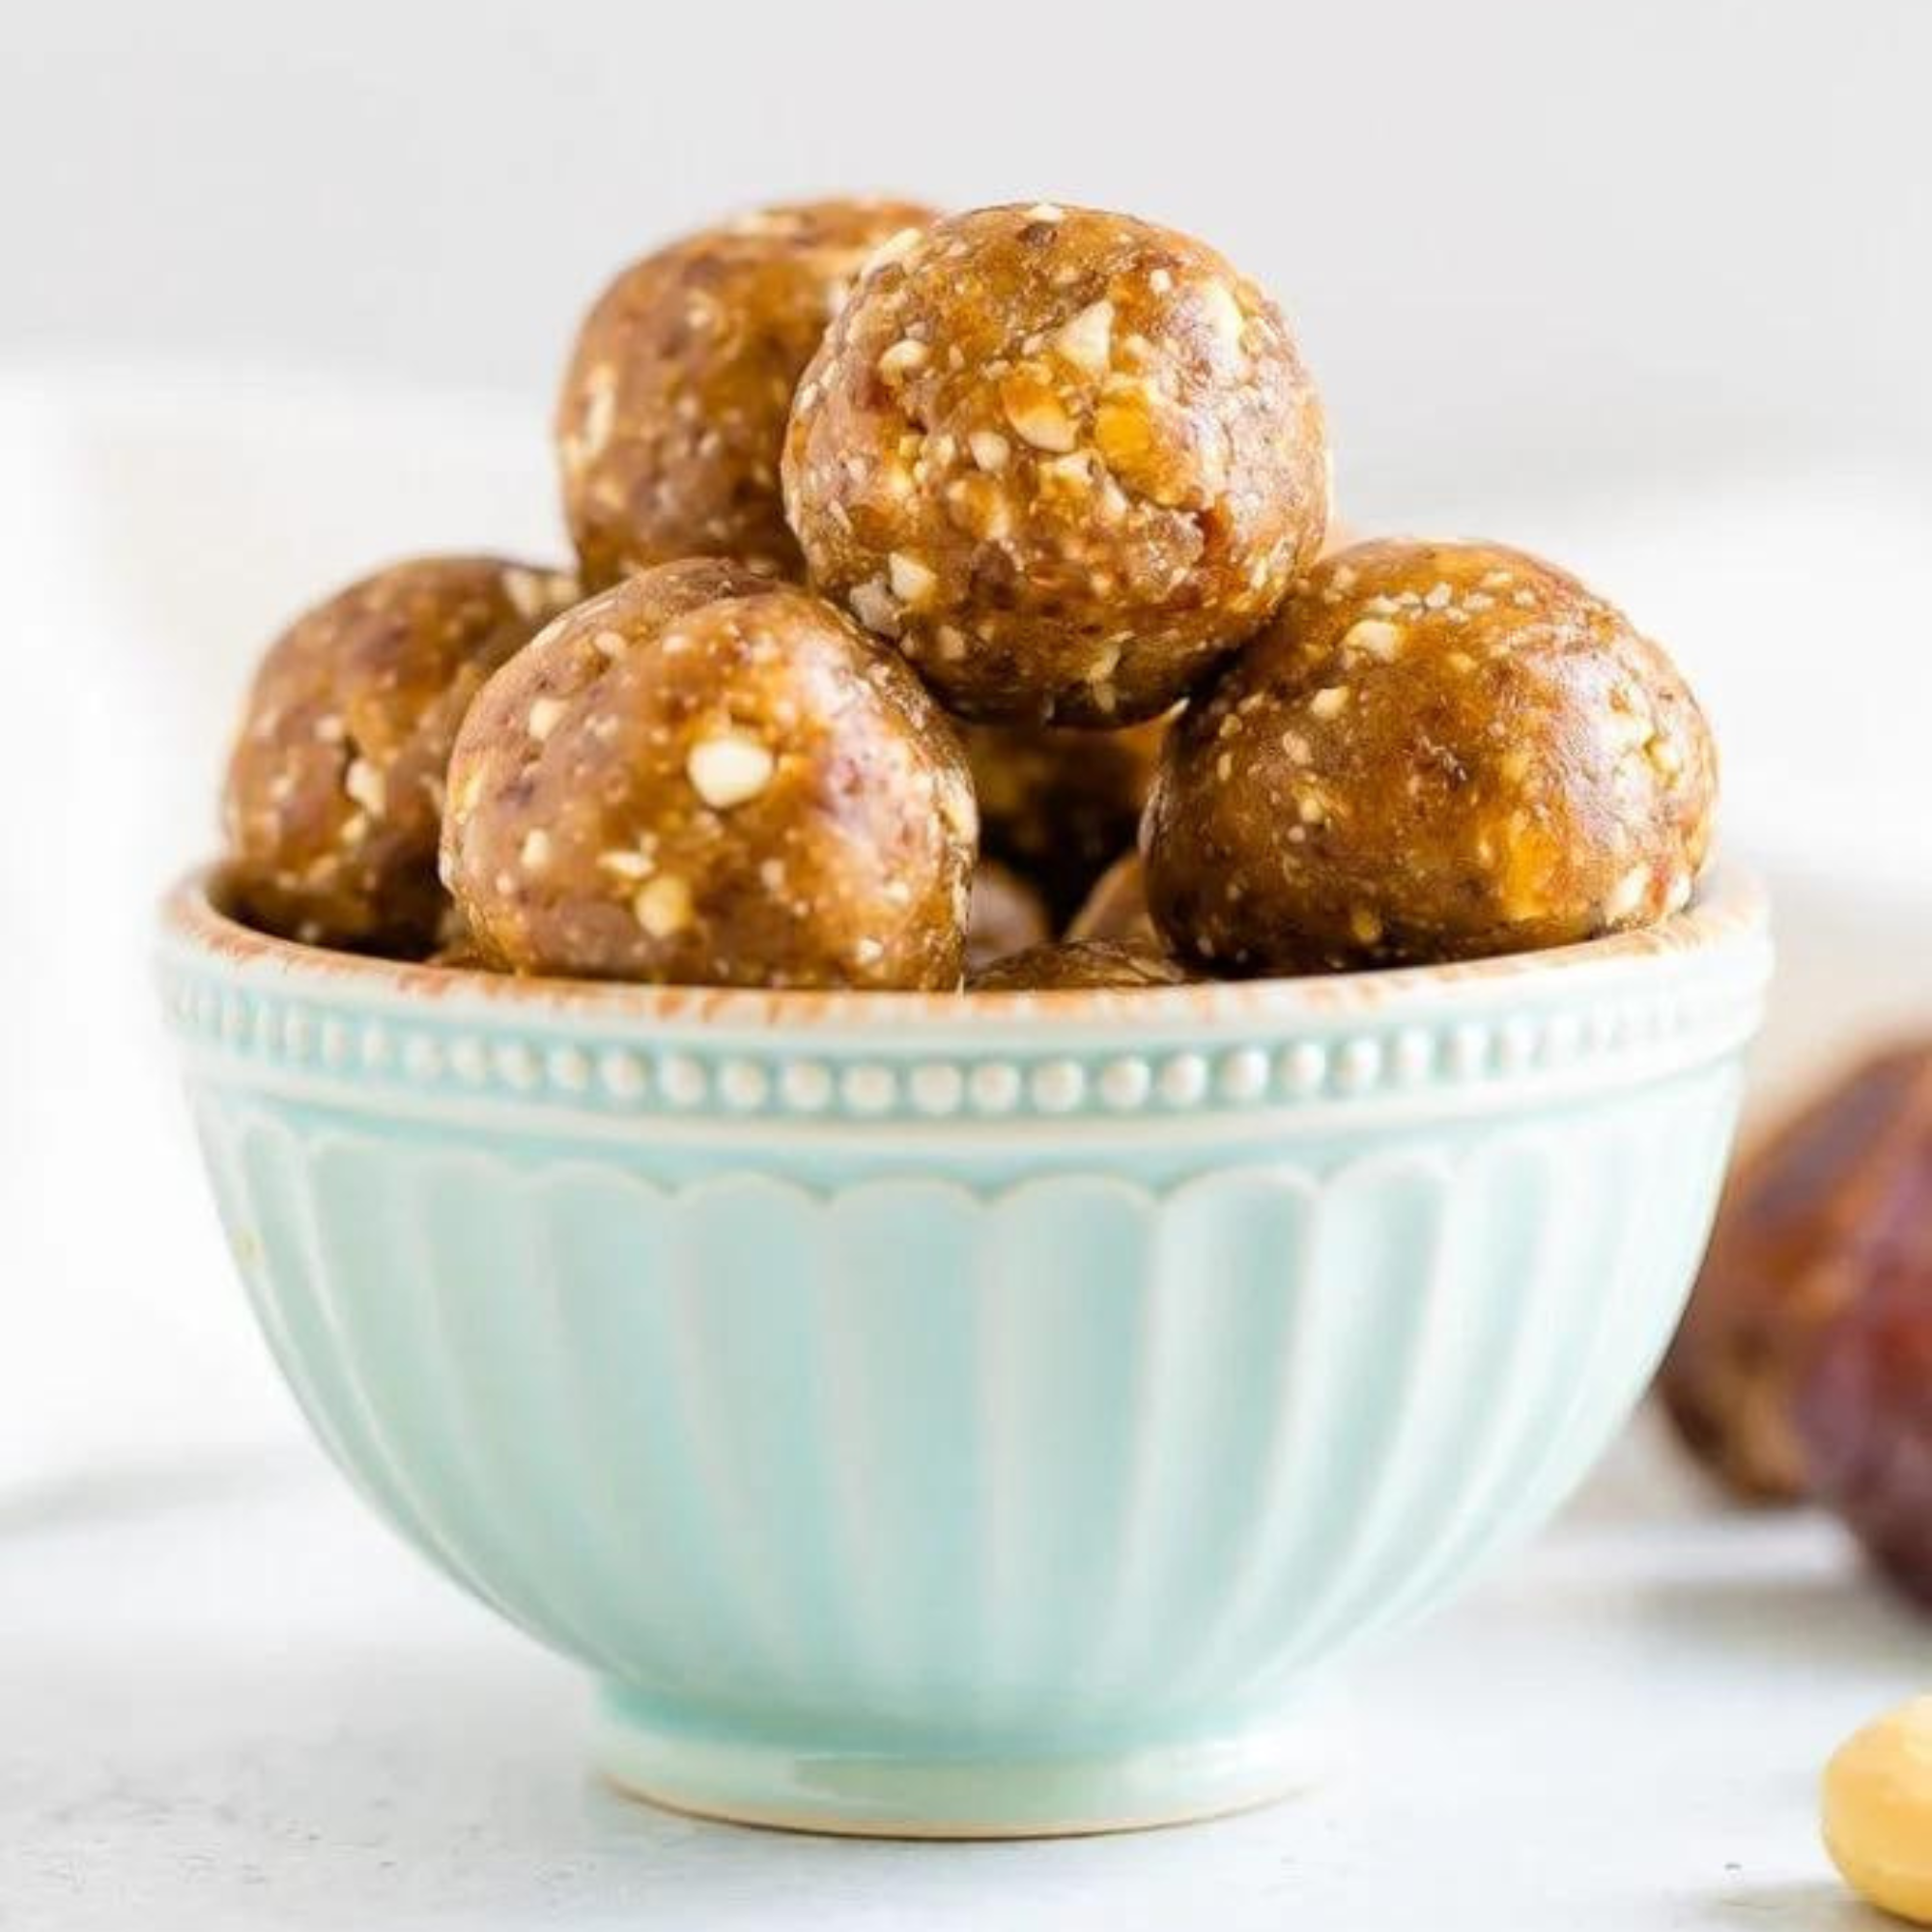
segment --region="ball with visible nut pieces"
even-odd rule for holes
[[[1649,923],[1685,905],[1710,848],[1717,779],[1712,742],[1697,703],[1667,657],[1571,576],[1520,552],[1484,545],[1378,541],[1325,557],[1171,732],[1142,830],[1150,910],[1181,956],[1236,973],[1299,972],[1448,960],[1557,946]]]
[[[1278,307],[1222,257],[1194,239],[1123,215],[1039,204],[986,209],[944,219],[873,259],[799,385],[784,447],[785,508],[815,585],[900,647],[950,707],[965,718],[1117,726],[1164,712],[1228,649],[1258,628],[1321,548],[1329,500],[1322,411]]]
[[[782,516],[778,478],[780,451],[794,387],[851,279],[870,252],[899,231],[931,218],[929,210],[899,200],[836,200],[758,210],[671,243],[624,270],[602,295],[581,328],[559,396],[555,425],[567,518],[588,587],[601,588],[627,572],[692,555],[732,556],[777,575],[797,576],[802,564]]]
[[[970,974],[1004,957],[1051,941],[1054,929],[1045,900],[1036,887],[1010,867],[994,859],[981,858],[974,873],[966,943],[966,964]]]
[[[1108,864],[1133,842],[1168,725],[1165,716],[1114,732],[1028,724],[968,724],[963,733],[979,797],[984,847],[1039,884],[1058,923],[1072,918]]]
[[[1147,905],[1145,865],[1137,849],[1124,853],[1100,875],[1065,931],[1069,940],[1105,940],[1162,950],[1167,944],[1154,925]]]
[[[443,871],[484,955],[514,971],[687,984],[933,989],[957,987],[978,826],[964,753],[950,723],[901,662],[819,599],[721,560],[690,560],[639,574],[576,608],[497,674],[469,711],[451,759]]]
[[[968,984],[973,991],[1097,990],[1187,984],[1194,977],[1179,961],[1155,950],[1115,942],[1098,940],[1040,945],[1001,959],[973,975]]]
[[[308,942],[419,955],[438,946],[449,903],[437,878],[436,857],[447,761],[460,721],[486,677],[579,594],[574,578],[492,557],[432,556],[396,563],[348,586],[300,617],[270,646],[255,675],[228,765],[223,804],[228,886],[238,911],[257,926]]]

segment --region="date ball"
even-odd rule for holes
[[[451,762],[442,870],[484,954],[512,971],[671,983],[781,987],[951,988],[958,986],[978,825],[965,757],[952,727],[906,667],[832,608],[800,589],[771,583],[742,565],[703,558],[663,566],[624,582],[570,611],[489,682],[466,720]]]
[[[573,578],[491,557],[439,556],[401,562],[354,583],[299,618],[270,645],[256,673],[228,765],[223,805],[229,882],[237,912],[259,927],[307,942],[418,956],[438,946],[450,904],[438,880],[436,858],[446,765],[461,718],[488,676],[579,594]]]
[[[1029,881],[997,860],[981,858],[974,872],[966,944],[966,962],[969,974],[1009,955],[1051,941],[1054,928],[1044,898]]]
[[[1710,735],[1694,698],[1666,656],[1572,577],[1520,552],[1481,545],[1383,540],[1323,558],[1170,735],[1143,828],[1150,910],[1181,955],[1236,973],[1293,973],[1457,959],[1557,946],[1651,922],[1685,905],[1711,845],[1717,772]]]
[[[889,237],[930,218],[930,211],[899,200],[839,200],[767,209],[682,240],[628,267],[604,293],[582,327],[556,407],[556,432],[567,518],[588,587],[601,588],[628,572],[691,555],[731,555],[776,575],[799,576],[802,561],[781,511],[777,466],[794,386],[859,267]]]
[[[1835,1329],[1855,1313],[1883,1275],[1898,1273],[1897,1259],[1918,1228],[1932,1229],[1932,1043],[1893,1048],[1854,1067],[1803,1108],[1738,1164],[1726,1188],[1703,1268],[1658,1378],[1666,1410],[1691,1453],[1740,1497],[1782,1503],[1804,1497],[1813,1487],[1798,1421],[1799,1399]],[[1860,1370],[1860,1352],[1884,1321],[1861,1329],[1831,1378],[1833,1388]],[[1816,1413],[1818,1434],[1847,1419],[1828,1392]],[[1932,1314],[1932,1246],[1920,1264],[1928,1314]]]
[[[978,793],[985,848],[1040,885],[1058,923],[1070,920],[1109,863],[1133,842],[1168,725],[1164,717],[1118,731],[1094,731],[1033,724],[969,725],[963,733]]]
[[[1010,991],[1129,988],[1184,984],[1194,978],[1178,962],[1158,951],[1114,942],[1096,940],[1037,946],[996,962],[974,975],[968,984],[973,991]]]
[[[1071,940],[1107,940],[1165,951],[1165,941],[1153,924],[1147,904],[1145,864],[1137,849],[1123,854],[1102,873],[1067,927],[1065,936]]]
[[[902,649],[952,711],[971,719],[1117,726],[1167,711],[1220,655],[1261,626],[1321,547],[1329,499],[1322,411],[1279,309],[1221,256],[1191,238],[1122,215],[1040,204],[988,209],[944,219],[873,259],[799,385],[784,447],[785,507],[815,584]]]

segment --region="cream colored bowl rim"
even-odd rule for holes
[[[1768,928],[1767,899],[1753,877],[1728,865],[1706,876],[1689,908],[1654,925],[1563,948],[1440,965],[1296,978],[1208,981],[1164,987],[975,993],[737,989],[547,979],[395,961],[299,944],[247,927],[222,910],[222,867],[213,864],[191,870],[169,893],[162,909],[163,939],[209,960],[344,999],[424,1010],[493,1009],[505,1019],[540,1015],[739,1029],[967,1027],[1032,1020],[1053,1025],[1322,1020],[1384,1017],[1436,1003],[1559,994],[1577,980],[1667,972],[1703,955],[1764,942]]]

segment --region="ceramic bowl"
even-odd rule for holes
[[[597,1677],[599,1762],[621,1784],[681,1808],[758,1822],[871,1833],[1017,1834],[1168,1822],[1260,1802],[1300,1778],[1305,1688],[1353,1646],[1429,1609],[1555,1508],[1626,1416],[1672,1329],[1706,1236],[1770,963],[1761,904],[1748,884],[1722,880],[1664,927],[1554,952],[1435,970],[1125,992],[975,996],[756,993],[526,981],[361,960],[263,939],[223,916],[219,880],[192,879],[171,898],[160,951],[164,995],[224,1223],[267,1339],[322,1441],[378,1511],[449,1577]]]

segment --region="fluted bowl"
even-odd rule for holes
[[[260,937],[224,916],[219,877],[196,877],[172,896],[160,949],[164,995],[225,1227],[266,1337],[322,1442],[378,1511],[448,1577],[597,1676],[599,1762],[619,1783],[680,1807],[751,1820],[867,1833],[1020,1833],[1173,1821],[1271,1797],[1303,1773],[1303,1691],[1346,1651],[1435,1605],[1559,1503],[1627,1414],[1673,1326],[1706,1236],[1770,960],[1760,901],[1733,879],[1659,929],[1534,956],[1333,979],[1036,995],[770,994],[526,981],[351,958]]]

